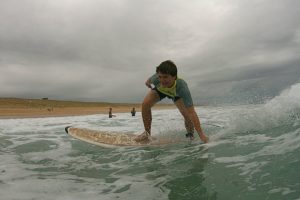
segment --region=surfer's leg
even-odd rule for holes
[[[148,131],[146,132],[151,133],[151,129],[152,117],[151,109],[155,104],[156,103],[160,100],[160,98],[158,94],[155,90],[150,90],[152,91],[149,91],[147,95],[146,95],[142,104],[142,115],[145,131]]]
[[[150,142],[149,137],[151,133],[151,128],[152,116],[151,109],[154,104],[160,100],[160,98],[158,94],[155,90],[151,90],[145,97],[143,102],[142,105],[142,115],[145,131],[141,134],[137,136],[134,140],[137,142]]]
[[[190,118],[189,117],[188,112],[184,104],[182,99],[179,99],[174,102],[174,103],[184,118],[185,127],[187,132],[187,137],[189,137],[193,138],[194,128],[194,126]]]

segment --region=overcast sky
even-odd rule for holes
[[[170,59],[177,64],[180,77],[184,78],[188,83],[195,102],[234,101],[249,99],[262,99],[278,95],[281,91],[298,82],[300,77],[300,1],[296,0],[179,0],[0,0],[0,97],[15,97],[38,98],[47,97],[54,99],[118,102],[141,102],[148,89],[144,85],[145,80],[155,72],[155,67],[165,60]]]

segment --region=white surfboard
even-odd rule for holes
[[[133,139],[138,135],[132,133],[128,133],[112,132],[97,130],[92,130],[84,128],[80,128],[70,127],[69,126],[65,128],[65,130],[68,134],[77,139],[93,144],[106,147],[109,146],[159,146],[169,144],[173,144],[186,141],[184,138],[177,138],[159,139],[151,137],[150,141],[148,142],[137,142]]]

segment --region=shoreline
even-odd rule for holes
[[[131,116],[131,111],[134,106],[137,113],[141,112],[141,104],[119,103],[86,102],[68,101],[47,100],[33,99],[27,99],[5,98],[0,98],[0,119],[11,119],[34,118],[57,117],[79,116],[99,114],[108,114],[110,107],[113,113],[127,113]],[[153,107],[153,109],[175,109],[176,107],[172,104],[158,104]]]
[[[29,110],[23,109],[12,109],[6,110],[3,113],[4,109],[0,109],[0,119],[15,119],[32,118],[36,118],[57,117],[62,117],[83,116],[88,115],[103,114],[107,114],[108,116],[108,110],[109,108],[104,109],[94,108],[96,109],[75,108],[72,108],[68,109],[54,109],[57,111],[47,111],[49,112],[44,111],[28,109]],[[130,112],[132,107],[125,107],[125,106],[121,108],[116,108],[112,107],[113,111],[112,115],[113,114],[122,113],[128,113],[128,115],[132,115],[131,114]],[[156,106],[152,108],[154,109],[152,110],[170,109],[175,109],[175,107],[167,106]],[[136,108],[136,113],[141,113],[141,110],[138,108]]]

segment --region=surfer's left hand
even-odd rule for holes
[[[209,139],[207,136],[202,133],[202,134],[199,135],[201,140],[205,143],[208,143]]]

